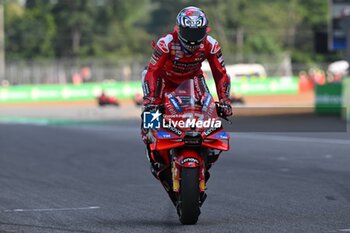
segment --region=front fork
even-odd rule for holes
[[[181,190],[181,168],[195,168],[199,167],[199,189],[201,196],[200,200],[200,204],[202,204],[206,197],[205,191],[206,189],[206,171],[207,173],[206,166],[207,168],[205,154],[201,154],[198,150],[192,149],[178,149],[177,151],[171,150],[170,154],[172,159],[171,167],[172,166],[171,172],[172,174],[173,191],[178,195]]]
[[[208,171],[212,164],[216,161],[220,154],[215,154],[203,148],[201,149],[192,149],[182,148],[172,149],[169,151],[152,151],[148,147],[146,151],[147,156],[150,161],[152,165],[152,173],[156,178],[160,180],[165,189],[168,193],[170,198],[176,207],[177,204],[179,193],[181,190],[181,168],[185,167],[190,168],[194,168],[199,167],[199,177],[200,205],[202,205],[206,198],[205,189],[206,191],[206,183],[209,178],[209,173]]]

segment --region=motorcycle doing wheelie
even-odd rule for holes
[[[211,95],[208,90],[199,98],[195,92],[195,84],[193,79],[188,79],[181,84],[173,91],[168,93],[164,93],[163,103],[156,111],[143,113],[143,124],[142,137],[147,147],[146,153],[151,163],[151,170],[154,176],[161,181],[171,200],[177,209],[181,224],[195,224],[198,220],[200,213],[200,209],[206,198],[206,184],[210,175],[208,170],[218,158],[222,151],[229,151],[229,134],[224,131],[218,116],[218,106]]]

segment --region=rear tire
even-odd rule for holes
[[[185,225],[192,225],[197,223],[200,212],[200,203],[199,198],[200,200],[199,179],[199,168],[181,168],[181,178],[180,195],[179,197],[180,201],[178,207],[178,213],[180,218],[180,222]]]

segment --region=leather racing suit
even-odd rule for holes
[[[206,87],[201,66],[203,61],[207,59],[211,68],[215,82],[219,100],[223,100],[229,98],[230,92],[230,79],[226,72],[224,60],[219,43],[215,39],[208,35],[206,37],[195,52],[191,53],[187,52],[183,47],[178,37],[177,31],[173,31],[158,40],[148,66],[147,72],[143,78],[143,83],[144,99],[154,101],[152,104],[160,104],[164,93],[173,91],[180,84],[187,79],[196,78]]]

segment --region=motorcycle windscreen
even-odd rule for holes
[[[214,99],[210,93],[206,92],[202,93],[198,92],[195,83],[193,79],[188,79],[183,82],[173,91],[165,94],[165,115],[163,116],[166,120],[179,121],[194,123],[198,126],[203,126],[195,128],[201,128],[208,127],[208,121],[210,125],[209,127],[212,127],[213,122],[217,121],[218,117],[216,109],[216,105]],[[189,128],[187,127],[181,127],[184,128]]]

